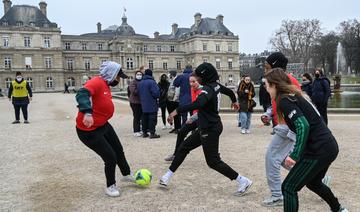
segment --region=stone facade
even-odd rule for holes
[[[5,15],[0,19],[0,37],[1,41],[0,52],[0,88],[6,88],[10,80],[14,79],[16,70],[23,72],[23,76],[31,81],[34,91],[62,91],[66,82],[76,89],[81,87],[84,76],[95,76],[98,72],[98,68],[103,61],[110,60],[120,63],[127,74],[132,78],[141,65],[153,69],[155,79],[158,80],[161,74],[166,73],[171,70],[177,70],[180,74],[187,64],[195,67],[205,61],[211,63],[218,69],[221,80],[224,84],[230,80],[238,81],[239,76],[239,56],[238,37],[228,30],[223,23],[223,16],[219,15],[216,19],[202,18],[200,12],[194,15],[194,24],[189,28],[178,28],[178,24],[173,24],[171,28],[171,34],[162,34],[155,32],[152,38],[146,35],[136,34],[134,29],[127,22],[127,18],[124,13],[120,27],[115,25],[103,30],[101,28],[101,23],[97,23],[97,32],[80,35],[62,35],[60,29],[56,24],[49,21],[46,16],[46,2],[40,2],[39,7],[24,5],[11,6],[11,0],[4,0]],[[125,88],[128,82],[123,80],[120,84],[120,88]]]

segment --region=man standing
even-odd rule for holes
[[[27,109],[28,105],[32,99],[32,91],[30,86],[27,81],[23,79],[21,72],[16,72],[16,79],[12,81],[8,93],[9,102],[11,99],[15,110],[15,119],[16,120],[11,123],[16,124],[20,123],[20,108],[22,111],[24,119],[24,123],[27,124],[29,123],[28,118],[28,113]]]

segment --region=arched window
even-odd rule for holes
[[[33,88],[33,79],[31,77],[27,77],[26,80],[31,88]]]
[[[69,86],[73,86],[73,88],[76,84],[75,83],[75,78],[73,77],[68,77],[67,81],[68,85]]]
[[[6,88],[10,88],[11,82],[12,84],[12,79],[10,78],[6,78],[5,82],[6,84]]]
[[[133,64],[133,59],[131,58],[127,58],[127,69],[129,70],[133,70],[134,65]]]
[[[53,78],[51,77],[47,77],[46,82],[46,88],[53,88]]]

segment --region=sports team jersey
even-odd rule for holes
[[[334,151],[337,152],[338,148],[337,143],[331,132],[321,117],[319,113],[312,103],[311,103],[302,96],[291,95],[287,95],[282,97],[279,104],[279,108],[283,116],[286,123],[292,131],[296,133],[296,141],[293,152],[290,155],[291,158],[298,161],[303,154],[310,156],[320,156],[324,154],[330,154]]]
[[[76,120],[76,125],[80,130],[89,131],[93,130],[104,125],[113,115],[114,111],[114,106],[110,89],[106,81],[99,77],[95,77],[85,83],[84,88],[90,92],[91,97],[92,115],[94,120],[94,124],[89,128],[88,128],[82,123],[84,115],[85,114],[79,111]]]

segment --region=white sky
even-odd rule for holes
[[[336,30],[340,22],[350,19],[356,19],[360,20],[360,0],[271,0],[249,0],[245,1],[241,0],[225,0],[219,1],[207,0],[182,0],[178,1],[166,0],[104,0],[100,1],[90,0],[46,0],[48,5],[47,10],[47,14],[50,21],[55,22],[60,26],[63,34],[71,34],[75,35],[93,32],[96,32],[96,23],[101,21],[103,29],[113,24],[120,25],[124,6],[127,11],[128,24],[134,28],[136,33],[143,34],[153,37],[153,32],[158,31],[162,34],[167,34],[171,33],[171,24],[176,23],[181,27],[185,27],[189,28],[194,22],[194,13],[199,12],[205,17],[215,18],[219,14],[224,15],[224,23],[230,31],[239,36],[240,48],[240,52],[251,53],[259,53],[266,49],[271,49],[269,43],[269,39],[280,26],[283,19],[311,19],[315,18],[320,20],[324,31]],[[39,0],[12,0],[13,5],[27,4],[28,5],[38,6]],[[3,16],[3,8],[0,13]]]

